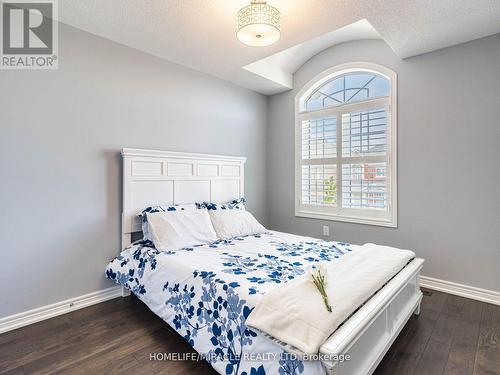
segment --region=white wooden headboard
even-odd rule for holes
[[[124,148],[122,152],[123,160],[123,200],[122,223],[122,249],[131,243],[131,233],[141,231],[141,224],[136,215],[149,206],[163,204],[179,204],[208,201],[215,202],[223,202],[244,196],[244,165],[247,158],[230,156],[165,151]]]

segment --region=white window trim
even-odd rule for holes
[[[295,216],[302,217],[336,221],[374,225],[397,228],[398,224],[397,193],[397,74],[389,68],[374,63],[362,62],[353,62],[335,66],[317,75],[304,86],[295,97],[295,194],[294,198],[295,204]],[[357,71],[366,71],[376,73],[384,76],[390,80],[391,88],[388,115],[389,124],[388,159],[390,178],[388,182],[390,187],[390,192],[388,204],[388,214],[380,215],[374,210],[371,217],[367,217],[365,210],[344,209],[339,206],[336,213],[326,212],[321,206],[313,207],[302,207],[301,202],[301,149],[302,138],[301,121],[305,110],[301,106],[301,98],[308,96],[317,88],[334,76]],[[336,107],[331,107],[314,111],[307,112],[307,117],[334,114],[347,109],[354,109],[359,103],[355,102]],[[365,109],[367,102],[373,102],[373,106],[377,104],[377,98],[363,103]]]

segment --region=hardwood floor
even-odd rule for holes
[[[125,373],[142,374],[215,374],[214,370],[204,361],[150,361],[150,353],[194,353],[187,343],[138,300],[130,297],[116,299],[0,335],[0,374],[121,374]],[[441,374],[454,375],[500,375],[500,307],[438,292],[433,291],[424,295],[420,317],[411,318],[374,373],[378,375],[396,374],[435,375]]]
[[[500,306],[492,305],[435,291],[431,291],[432,295],[424,295],[422,307],[420,316],[411,318],[376,370],[376,375],[401,374],[428,375],[440,374],[453,375],[500,375]]]

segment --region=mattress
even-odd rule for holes
[[[110,262],[106,270],[106,277],[129,289],[155,313],[172,327],[206,360],[221,374],[259,375],[270,374],[322,374],[327,373],[320,360],[302,360],[295,354],[286,350],[283,345],[246,326],[245,321],[265,293],[305,273],[306,267],[319,262],[334,262],[355,248],[348,243],[328,241],[276,232],[217,241],[213,243],[186,248],[176,251],[157,251],[150,241],[136,241]],[[353,305],[353,311],[359,307]]]

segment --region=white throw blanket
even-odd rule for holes
[[[415,255],[412,251],[371,244],[366,244],[362,246],[352,246],[353,251],[332,262],[325,264],[328,272],[326,290],[330,304],[334,310],[329,314],[320,294],[309,275],[302,276],[266,293],[259,302],[246,321],[246,324],[308,354],[317,353],[322,345],[328,338],[349,316],[404,267]]]

